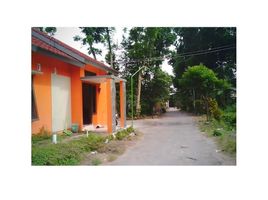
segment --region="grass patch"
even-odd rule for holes
[[[108,157],[108,161],[111,162],[115,160],[116,160],[117,156],[113,155],[109,155]]]
[[[70,140],[69,142],[63,143],[54,144],[38,145],[33,145],[32,148],[32,164],[35,165],[77,165],[82,160],[84,153],[96,150],[104,145],[104,139],[102,136],[95,134],[90,134],[89,137],[84,136],[78,139]]]
[[[96,165],[100,165],[102,163],[100,159],[96,158],[93,158],[92,163],[91,161],[92,165],[98,166]]]
[[[201,131],[206,132],[208,136],[215,137],[222,151],[227,152],[230,154],[235,154],[236,152],[236,134],[235,127],[234,127],[222,120],[218,121],[219,120],[211,119],[213,120],[207,122],[205,118],[205,116],[202,116],[199,121],[199,126]]]
[[[119,131],[116,133],[116,139],[118,140],[122,140],[128,136],[130,136],[128,135],[132,132],[134,132],[134,130],[132,126],[129,127],[129,128]]]
[[[228,153],[232,154],[236,153],[236,139],[235,135],[229,134],[225,134],[221,136],[220,135],[219,141],[220,145],[224,151],[228,152]]]
[[[64,135],[58,135],[58,144],[51,144],[51,135],[34,135],[32,138],[32,165],[78,165],[85,158],[86,154],[92,151],[108,152],[117,153],[121,153],[122,149],[121,147],[119,148],[115,143],[114,145],[112,140],[122,140],[127,137],[135,130],[131,127],[130,127],[125,130],[120,131],[116,134],[115,139],[112,135],[106,136],[100,136],[102,135],[92,133],[87,137],[84,135],[78,138],[74,138],[70,140],[64,142],[65,139],[71,137]],[[96,164],[97,165],[101,163],[92,160],[92,164]],[[107,138],[110,142],[106,144]]]

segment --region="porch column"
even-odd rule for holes
[[[107,125],[108,133],[112,133],[116,131],[116,118],[115,114],[116,106],[116,90],[115,83],[114,79],[107,79]]]
[[[121,128],[127,127],[126,126],[126,90],[125,83],[124,81],[120,81],[120,124]]]

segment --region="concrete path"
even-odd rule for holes
[[[125,153],[109,164],[112,165],[235,165],[235,158],[230,157],[217,151],[217,146],[215,142],[212,138],[209,138],[200,132],[196,123],[191,115],[174,109],[169,109],[169,111],[157,119],[134,120],[134,127],[145,134],[142,140],[137,142],[137,144],[128,148]]]

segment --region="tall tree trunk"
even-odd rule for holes
[[[136,110],[136,114],[139,118],[140,115],[141,109],[140,101],[141,93],[141,84],[142,78],[141,76],[142,72],[140,71],[138,75],[138,86],[137,95]]]
[[[193,105],[195,114],[197,114],[196,108],[195,95],[195,89],[193,87]]]
[[[109,48],[110,56],[110,64],[113,69],[113,59],[112,50],[110,36],[109,28],[107,26],[106,30],[107,36],[107,40]]]
[[[89,44],[90,48],[91,51],[95,60],[97,60],[96,57],[96,55],[93,48],[92,44]]]
[[[206,111],[207,121],[209,121],[209,107],[208,102],[208,98],[206,95],[205,99],[206,105]]]

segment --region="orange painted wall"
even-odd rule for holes
[[[85,70],[90,71],[96,73],[96,75],[106,75],[107,73],[103,70],[102,70],[90,65],[85,65]]]
[[[106,75],[106,72],[90,65],[86,65],[85,68],[80,68],[51,57],[36,52],[32,52],[32,69],[36,70],[37,64],[41,64],[41,71],[44,73],[41,75],[34,75],[34,79],[33,84],[35,93],[37,108],[38,115],[39,119],[35,121],[32,121],[32,134],[37,134],[42,126],[50,132],[52,128],[52,109],[51,86],[51,73],[54,73],[55,67],[58,75],[67,76],[71,78],[71,113],[72,123],[78,123],[81,130],[83,124],[82,91],[82,82],[79,78],[84,77],[84,69],[95,73],[98,75]],[[93,115],[93,124],[107,125],[107,95],[106,83],[102,83],[97,85],[97,90],[96,94],[97,102],[97,113]]]
[[[80,79],[81,76],[84,76],[84,69],[76,67],[72,67],[71,70],[71,107],[72,119],[72,123],[77,123],[79,126],[80,131],[82,128],[83,123],[83,119],[82,96],[82,82]]]
[[[49,76],[50,72],[51,71],[49,67],[45,67],[45,64],[42,63],[42,70],[43,74],[41,75],[34,75],[33,78],[33,87],[35,95],[37,111],[38,115],[38,120],[33,121],[32,124],[32,133],[38,133],[41,127],[44,127],[45,129],[50,131],[52,127],[51,118],[52,113],[51,96],[51,77]],[[32,69],[37,69],[34,67],[38,64],[36,63],[41,63],[42,58],[38,55],[34,53],[33,52],[32,61]]]
[[[106,82],[99,84],[99,91],[96,93],[98,93],[97,106],[98,120],[98,124],[104,125],[107,126],[107,91],[106,86],[107,88],[107,84]]]
[[[79,73],[79,68],[67,63],[63,62],[59,60],[36,52],[32,52],[32,69],[36,70],[37,64],[41,64],[41,71],[44,73],[40,75],[34,75],[33,85],[36,99],[36,103],[38,115],[38,120],[32,122],[32,133],[34,134],[39,132],[40,128],[43,127],[49,131],[51,131],[52,125],[52,109],[51,86],[51,74],[56,70],[57,74],[60,75],[71,77],[73,70],[71,69],[77,68]],[[72,111],[73,114],[73,108]]]

